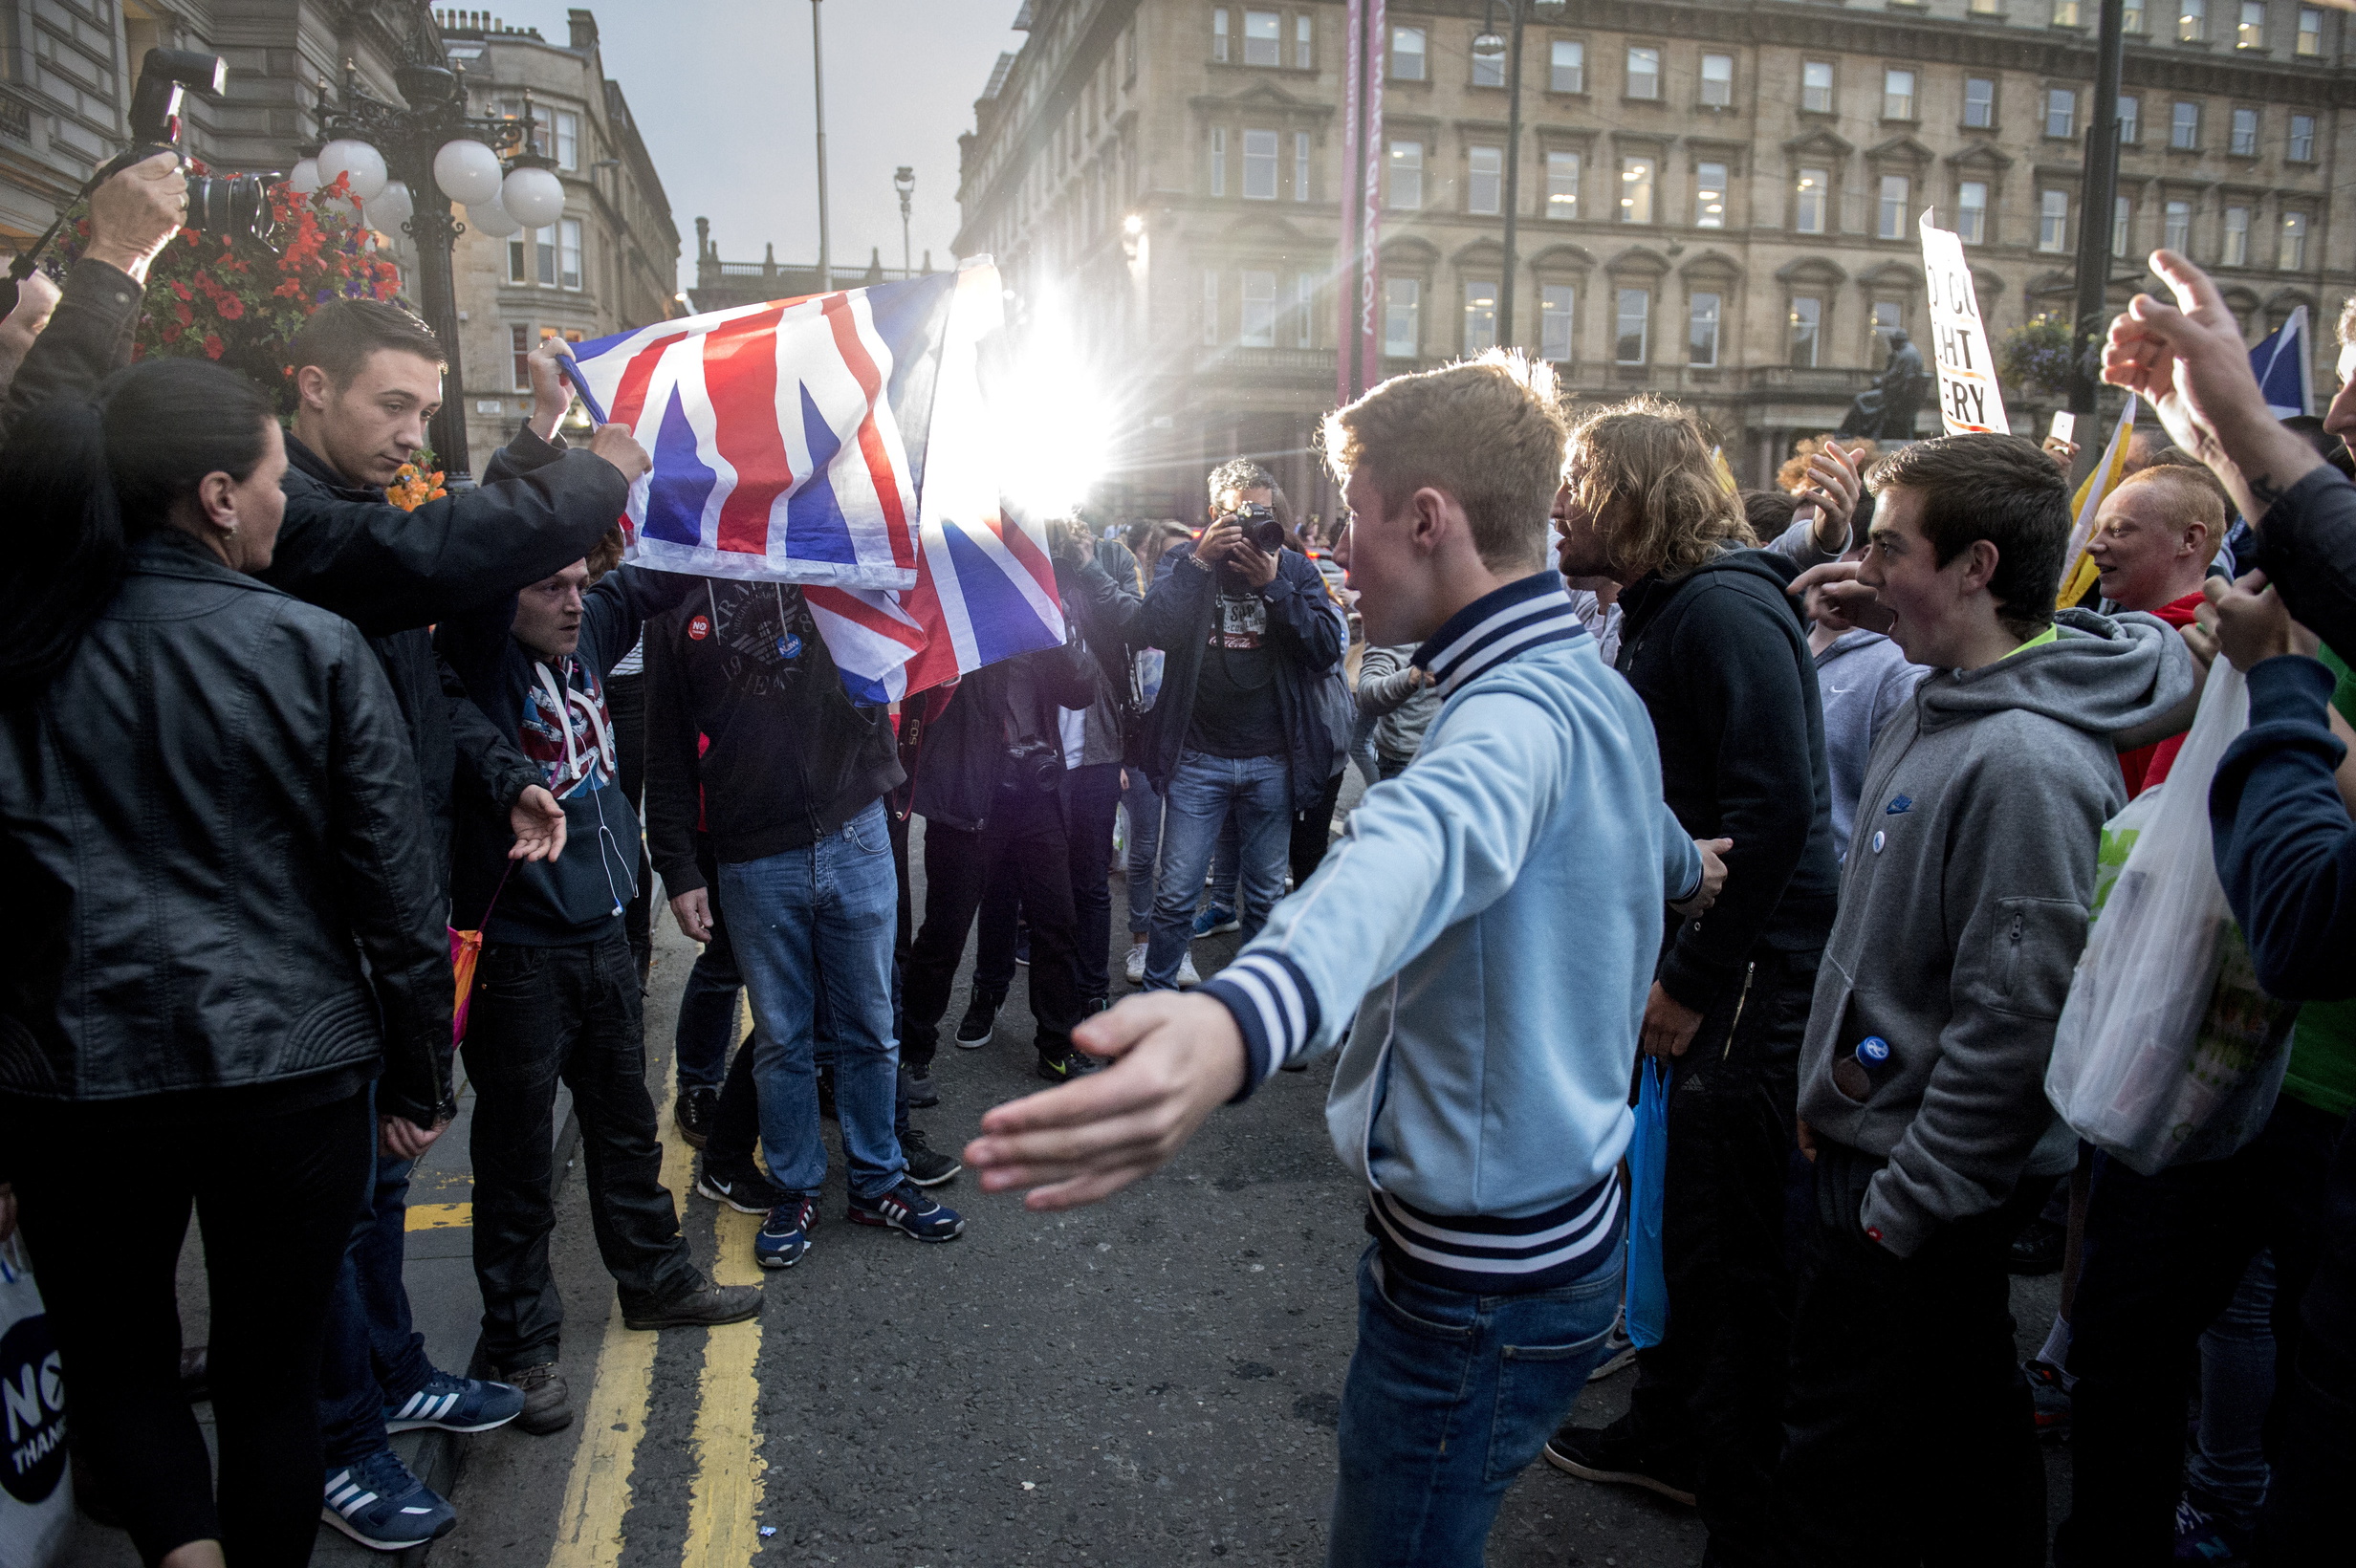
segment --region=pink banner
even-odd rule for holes
[[[1338,298],[1337,397],[1342,403],[1353,400],[1380,378],[1381,347],[1380,284],[1378,260],[1382,158],[1382,86],[1386,56],[1386,0],[1349,0],[1344,94],[1344,138]]]

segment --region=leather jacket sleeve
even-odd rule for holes
[[[60,399],[88,397],[108,373],[129,363],[143,290],[124,273],[103,263],[84,260],[71,268],[53,316],[28,351],[0,406],[0,434],[12,427],[24,411]]]
[[[462,779],[472,782],[485,799],[502,812],[509,810],[528,786],[546,783],[542,770],[528,759],[468,695],[464,684],[446,660],[436,659]]]

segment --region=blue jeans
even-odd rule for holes
[[[1340,1468],[1329,1534],[1328,1568],[1481,1568],[1484,1546],[1504,1494],[1561,1423],[1603,1352],[1621,1296],[1623,1267],[1617,1258],[1565,1287],[1525,1295],[1478,1296],[1423,1283],[1383,1267],[1379,1244],[1370,1244],[1359,1262],[1359,1337],[1342,1393],[1339,1431]]]
[[[2260,1250],[2248,1266],[2231,1302],[2201,1335],[2200,1403],[2197,1448],[2187,1469],[2187,1484],[2223,1511],[2230,1521],[2242,1529],[2255,1528],[2265,1499],[2270,1472],[2262,1435],[2275,1394],[2277,1351],[2273,1333],[2276,1283],[2271,1252]]]
[[[878,1197],[900,1184],[906,1165],[893,1128],[899,1053],[892,1024],[892,971],[898,892],[884,810],[880,802],[814,844],[759,860],[720,865],[720,887],[755,1026],[755,1066],[762,1145],[773,1181],[788,1193],[814,1194],[821,1188],[827,1167],[816,1090],[813,1016],[822,1000],[834,1032],[837,1104],[853,1193]]]
[[[1178,969],[1192,939],[1192,926],[1206,873],[1221,828],[1233,812],[1240,837],[1240,916],[1243,942],[1254,937],[1283,890],[1293,814],[1289,767],[1284,758],[1221,758],[1189,750],[1182,753],[1168,785],[1164,817],[1162,873],[1156,892],[1145,989],[1174,990]]]
[[[1162,829],[1163,804],[1141,766],[1126,769],[1126,783],[1122,798],[1128,819],[1125,874],[1130,932],[1135,939],[1149,931]]]
[[[403,1276],[406,1200],[414,1161],[395,1160],[372,1149],[374,1171],[366,1209],[359,1217],[345,1251],[328,1315],[320,1388],[319,1418],[326,1464],[332,1471],[386,1446],[382,1409],[422,1388],[435,1371],[425,1351],[423,1336],[414,1329]]]

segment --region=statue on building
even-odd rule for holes
[[[1875,384],[1856,396],[1837,433],[1883,441],[1914,439],[1917,413],[1932,382],[1922,357],[1903,329],[1888,334],[1889,353],[1885,368]]]

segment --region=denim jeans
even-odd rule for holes
[[[2277,1383],[2277,1356],[2272,1327],[2277,1285],[2271,1252],[2261,1250],[2246,1269],[2232,1300],[2200,1337],[2200,1403],[2196,1448],[2188,1467],[2187,1482],[2242,1529],[2255,1529],[2267,1491],[2270,1470],[2262,1439]]]
[[[1129,926],[1133,939],[1142,939],[1149,930],[1162,833],[1163,804],[1141,766],[1126,769],[1126,782],[1122,798],[1128,821],[1125,868]]]
[[[1375,1243],[1359,1263],[1359,1339],[1347,1371],[1339,1424],[1340,1470],[1329,1531],[1328,1568],[1477,1568],[1502,1497],[1567,1414],[1599,1360],[1622,1295],[1622,1267],[1617,1258],[1567,1287],[1524,1295],[1476,1296],[1430,1285],[1385,1269]]]
[[[892,1024],[892,965],[898,894],[884,807],[878,801],[835,832],[803,848],[719,867],[722,898],[732,922],[732,944],[755,1022],[755,1065],[762,1145],[774,1183],[789,1193],[816,1194],[823,1185],[827,1162],[817,1098],[814,1014],[824,1004],[836,1037],[837,1103],[853,1193],[877,1197],[899,1185],[906,1165],[892,1128],[900,1055]]]
[[[407,1191],[415,1162],[391,1158],[373,1148],[374,1169],[369,1197],[346,1249],[328,1317],[320,1390],[320,1426],[327,1468],[334,1470],[385,1446],[382,1410],[422,1388],[434,1373],[421,1334],[414,1329],[403,1275]]]
[[[1187,952],[1207,867],[1223,823],[1233,814],[1240,837],[1240,916],[1243,942],[1254,937],[1283,890],[1293,816],[1289,766],[1281,757],[1224,759],[1190,750],[1183,752],[1168,784],[1164,821],[1163,868],[1156,897],[1145,980],[1146,990],[1175,990],[1178,967]]]

